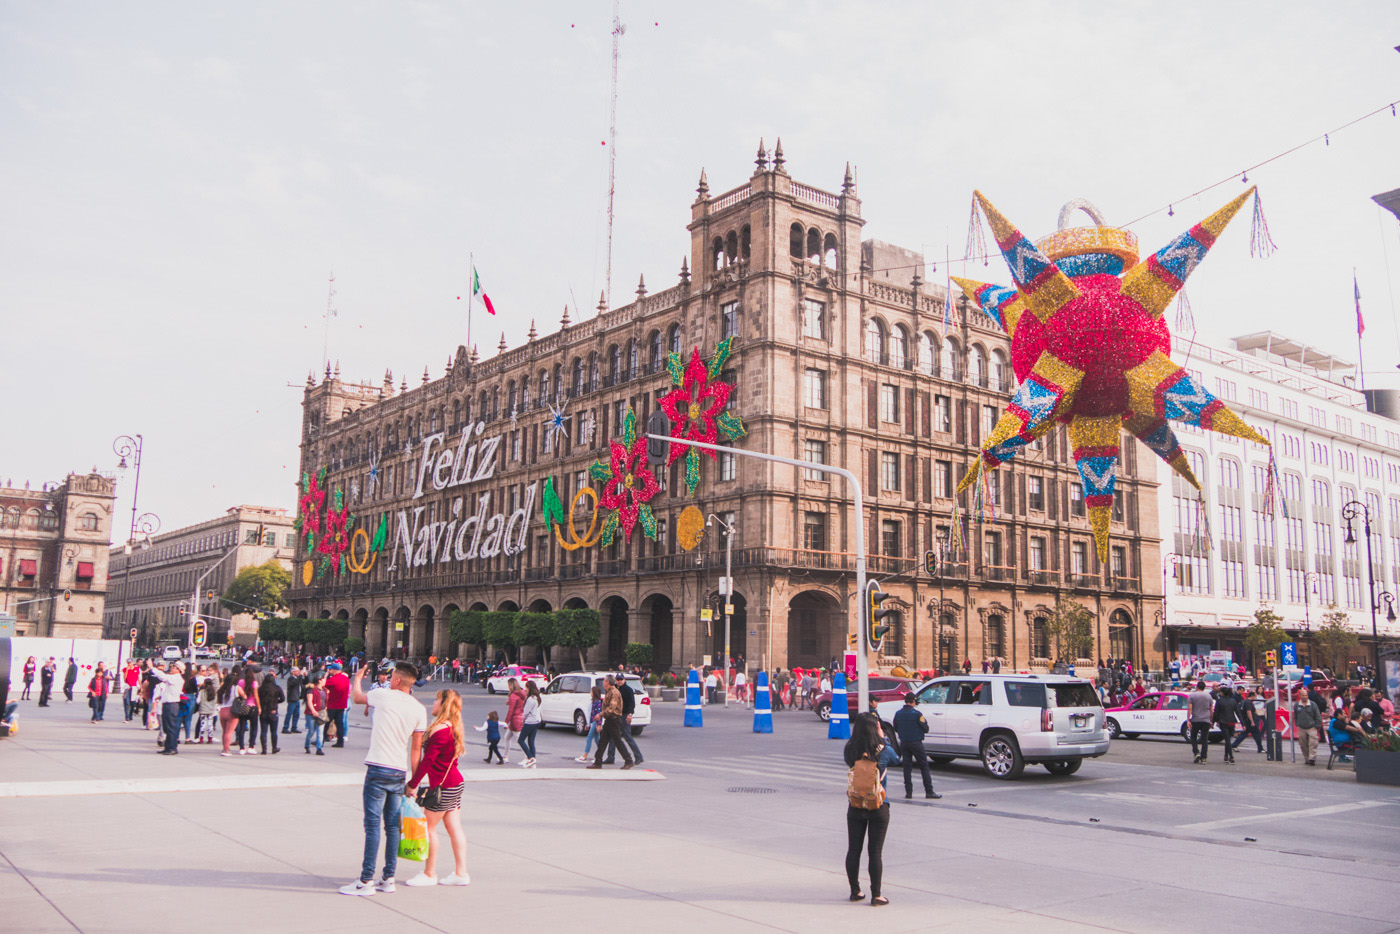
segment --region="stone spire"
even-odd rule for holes
[[[333,377],[338,380],[340,377],[340,363],[338,359],[335,362],[333,372]]]
[[[561,328],[566,328],[570,326],[570,321],[569,308],[566,302],[561,319]]]
[[[597,309],[600,314],[608,310],[607,298],[604,292],[600,289],[600,296]]]
[[[504,353],[507,349],[507,343],[503,332],[502,330],[498,346],[498,353]]]
[[[328,360],[325,367],[325,380],[330,380],[332,371],[331,364]]]
[[[310,369],[308,370],[307,385],[309,387],[315,385],[314,371]]]
[[[469,353],[469,363],[475,364],[479,359],[478,349],[474,343]]]
[[[855,185],[851,169],[849,162],[847,162],[842,186],[842,195],[853,195],[855,191]]]
[[[702,167],[697,189],[698,200],[706,200],[709,195],[709,188],[705,169]]]
[[[527,336],[528,342],[534,342],[537,338],[537,333],[534,319],[531,319],[529,330]]]
[[[785,160],[783,154],[780,136],[777,140],[773,155],[773,163],[774,171],[781,174],[786,174],[784,167]]]
[[[639,283],[636,290],[636,294],[639,300],[646,297],[648,293],[643,273],[639,278]]]
[[[682,284],[689,284],[691,278],[691,274],[688,265],[688,258],[683,256],[679,277]]]
[[[755,163],[757,167],[756,171],[763,171],[767,170],[768,164],[768,158],[763,139],[761,137],[758,147]]]
[[[427,385],[430,380],[429,368],[426,364],[423,372],[422,381],[423,385]]]
[[[406,393],[408,390],[406,381],[406,377],[401,380],[400,389],[400,393]]]

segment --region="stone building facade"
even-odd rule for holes
[[[131,629],[137,629],[137,645],[152,647],[169,641],[185,645],[188,638],[188,605],[199,578],[233,548],[237,553],[222,562],[200,587],[198,613],[207,621],[210,645],[255,645],[258,625],[250,612],[229,612],[219,600],[240,570],[275,560],[290,572],[296,537],[286,508],[244,505],[229,508],[223,516],[152,537],[146,547],[112,549],[110,555],[112,582],[104,624],[108,638],[128,638]]]
[[[16,617],[15,635],[64,638],[100,638],[108,578],[107,551],[110,543],[115,480],[94,471],[88,474],[71,473],[63,482],[46,483],[40,491],[6,485],[0,489],[0,612]]]
[[[291,604],[298,615],[345,617],[373,651],[418,656],[449,651],[447,620],[453,610],[597,608],[603,620],[603,637],[591,660],[616,662],[628,642],[651,643],[658,666],[680,666],[723,653],[720,608],[725,545],[719,524],[689,553],[676,542],[678,516],[688,504],[734,528],[731,653],[768,666],[824,665],[845,650],[857,619],[853,493],[839,477],[737,456],[703,457],[696,493],[687,495],[681,460],[657,471],[663,489],[652,501],[659,538],[575,548],[593,520],[589,464],[604,460],[629,408],[641,426],[671,385],[668,355],[711,357],[720,341],[733,339],[720,379],[735,387],[727,405],[748,430],[732,447],[846,467],[864,483],[868,574],[882,583],[900,613],[877,666],[946,667],[992,655],[1026,668],[1049,654],[1042,621],[1061,593],[1083,603],[1094,615],[1095,652],[1139,659],[1162,650],[1151,619],[1161,594],[1155,471],[1126,440],[1108,566],[1099,565],[1063,430],[995,474],[983,523],[962,495],[958,535],[951,535],[955,486],[1014,388],[1006,335],[973,305],[946,302],[945,284],[925,282],[921,255],[869,238],[851,174],[834,193],[792,179],[778,147],[738,188],[712,195],[703,172],[691,209],[689,245],[676,284],[653,294],[640,282],[635,301],[575,323],[566,310],[556,333],[539,336],[532,323],[527,343],[484,360],[460,346],[445,375],[416,386],[348,382],[331,372],[306,386],[301,447],[302,474],[355,517],[344,565],[299,541]],[[545,480],[576,513],[556,536],[540,518]],[[932,549],[945,556],[937,575],[925,573],[923,555]]]

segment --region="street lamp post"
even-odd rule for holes
[[[1366,562],[1373,636],[1373,663],[1371,673],[1372,686],[1379,693],[1382,689],[1378,673],[1379,665],[1379,646],[1377,616],[1379,599],[1375,587],[1372,557],[1371,528],[1369,508],[1360,501],[1350,500],[1342,506],[1341,516],[1347,522],[1345,544],[1355,544],[1355,537],[1352,523],[1357,516],[1361,516],[1363,524],[1363,533],[1366,539]],[[1393,597],[1388,602],[1388,619],[1394,620]]]
[[[132,500],[132,515],[128,537],[123,548],[124,558],[122,598],[119,627],[117,637],[121,638],[128,626],[126,614],[129,591],[129,577],[134,545],[139,531],[142,538],[142,549],[149,546],[151,536],[159,530],[161,522],[158,516],[150,512],[138,515],[138,500],[143,436],[139,434],[134,436],[120,435],[113,443],[113,449],[120,459],[118,469],[128,469],[128,458],[133,458],[134,476]]]
[[[726,542],[726,559],[724,605],[724,655],[721,661],[722,678],[725,684],[725,706],[728,707],[731,690],[729,683],[729,663],[731,648],[731,612],[733,596],[732,563],[732,544],[734,529],[717,516],[710,514],[707,518],[707,526],[711,520],[718,523],[724,529]]]

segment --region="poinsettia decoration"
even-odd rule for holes
[[[323,531],[316,549],[323,557],[317,576],[323,575],[329,569],[336,577],[345,570],[345,556],[350,546],[351,528],[355,518],[349,511],[348,504],[344,504],[342,492],[338,487],[334,494],[334,507],[325,512],[323,523]]]
[[[604,484],[599,499],[599,508],[611,510],[605,519],[600,542],[605,546],[612,544],[620,526],[625,540],[629,542],[633,531],[639,520],[646,537],[656,540],[658,523],[648,502],[661,490],[656,478],[647,465],[646,439],[637,435],[635,413],[629,408],[623,423],[623,440],[610,442],[610,464],[595,462],[590,467],[590,478]]]
[[[315,550],[322,524],[322,514],[325,504],[325,492],[320,486],[326,475],[326,468],[322,467],[316,474],[310,474],[304,471],[302,479],[302,492],[298,502],[298,515],[293,524],[298,531],[305,536],[306,549],[309,553]]]
[[[668,370],[675,388],[656,401],[673,424],[672,435],[686,440],[715,444],[721,435],[731,442],[746,435],[747,430],[738,416],[724,410],[734,387],[717,379],[729,355],[733,338],[728,338],[718,344],[715,353],[707,363],[702,360],[698,348],[694,350],[688,363],[682,364],[681,354],[673,352],[668,356]],[[669,448],[668,465],[684,455],[685,461],[685,481],[688,495],[694,495],[699,478],[699,458],[701,450],[685,443],[672,441]],[[717,459],[714,451],[704,450],[712,460]]]

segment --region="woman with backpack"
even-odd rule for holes
[[[268,741],[270,736],[273,755],[279,753],[278,740],[279,727],[278,706],[286,700],[285,694],[281,686],[277,683],[276,676],[272,671],[268,671],[264,676],[258,690],[259,725],[260,735],[259,743],[262,756],[268,754]]]
[[[874,713],[864,713],[851,718],[852,734],[844,749],[845,762],[849,765],[847,822],[848,844],[845,863],[850,889],[850,901],[863,901],[866,895],[860,891],[859,876],[861,849],[868,835],[867,859],[871,885],[872,906],[888,905],[888,899],[881,894],[883,845],[889,822],[890,810],[886,795],[886,776],[888,767],[898,760],[898,755],[885,740],[879,719]]]

